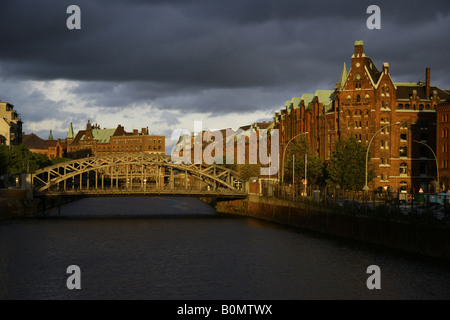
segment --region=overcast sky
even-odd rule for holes
[[[344,61],[349,68],[355,40],[363,40],[365,54],[372,58],[380,70],[383,62],[389,62],[393,81],[425,81],[425,67],[431,67],[431,83],[445,89],[450,89],[450,0],[376,1],[228,0],[157,0],[153,1],[135,0],[73,0],[69,1],[53,0],[0,0],[0,100],[13,104],[23,120],[25,133],[34,132],[46,139],[51,128],[55,138],[65,138],[71,121],[75,131],[85,128],[87,120],[106,128],[114,128],[121,123],[127,131],[148,126],[151,133],[169,137],[173,130],[183,128],[193,131],[195,120],[202,120],[204,128],[235,128],[272,117],[292,97],[322,89],[332,89],[339,78]],[[377,4],[381,10],[381,30],[369,30],[366,26],[368,5]],[[66,25],[68,5],[79,5],[81,12],[81,30],[69,30]]]

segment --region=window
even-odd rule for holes
[[[380,140],[382,141],[380,142],[381,148],[384,148],[385,147],[385,143],[384,140]]]
[[[402,142],[406,142],[407,138],[407,134],[405,133],[401,133],[400,136],[400,141]]]
[[[427,173],[427,163],[422,163],[424,162],[420,163],[420,168],[418,169],[420,169],[419,173],[422,175],[426,175]]]
[[[361,100],[361,98],[359,94],[356,96],[356,102],[360,102]]]
[[[420,137],[421,141],[427,141],[427,134],[425,133],[421,133]]]
[[[406,163],[404,162],[400,164],[400,172],[399,172],[401,176],[406,176],[407,174],[407,168],[408,168]]]
[[[399,149],[399,156],[402,157],[407,157],[407,147],[405,146],[401,146]]]
[[[424,119],[423,118],[420,122],[420,128],[423,129],[428,129],[428,121]]]

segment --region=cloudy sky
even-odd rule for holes
[[[193,131],[195,121],[202,121],[204,128],[235,128],[272,117],[291,97],[321,89],[332,89],[339,78],[344,61],[349,66],[355,40],[363,40],[365,54],[372,58],[380,70],[383,62],[389,62],[393,81],[424,81],[426,67],[431,67],[431,83],[445,89],[450,89],[450,40],[450,0],[376,1],[226,0],[38,0],[0,0],[0,100],[13,104],[23,120],[26,134],[34,132],[46,139],[51,128],[55,138],[65,138],[71,121],[76,131],[83,129],[88,119],[104,128],[114,128],[121,123],[127,131],[148,126],[151,133],[169,137],[173,130],[183,128]],[[377,4],[381,10],[381,30],[369,30],[366,26],[368,5]],[[66,25],[68,6],[75,4],[81,9],[81,30],[69,30]],[[166,140],[169,149],[171,140]]]

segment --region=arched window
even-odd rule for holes
[[[356,102],[360,102],[361,100],[361,98],[359,94],[356,96]]]

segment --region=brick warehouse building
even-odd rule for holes
[[[101,156],[116,155],[134,153],[141,153],[165,155],[165,136],[148,135],[148,128],[142,128],[141,133],[136,129],[131,132],[126,132],[123,126],[119,125],[116,129],[102,129],[97,125],[92,125],[89,120],[86,126],[86,130],[80,130],[75,136],[71,123],[65,143],[66,147],[66,157],[76,159],[91,156]]]
[[[436,132],[437,138],[437,148],[436,152],[439,168],[439,174],[444,193],[450,189],[450,163],[449,165],[450,157],[449,145],[450,143],[449,139],[450,125],[450,99],[437,107],[436,111],[437,123],[437,128]]]
[[[431,182],[436,180],[436,160],[430,149],[436,150],[436,110],[438,105],[449,99],[449,91],[430,85],[430,68],[425,70],[425,79],[416,83],[407,83],[393,82],[389,72],[389,63],[383,63],[382,69],[378,70],[372,60],[364,54],[363,41],[356,41],[351,59],[351,69],[347,72],[345,62],[340,79],[333,90],[318,90],[313,94],[303,94],[300,98],[295,97],[285,103],[285,107],[274,115],[274,127],[280,131],[280,158],[287,143],[299,134],[306,132],[311,152],[326,160],[331,157],[335,140],[340,138],[345,139],[352,135],[359,141],[366,144],[373,138],[370,148],[372,165],[377,175],[369,185],[371,190],[381,187],[389,187],[394,190],[418,191],[421,187],[424,192],[434,191],[437,186],[433,186]]]

